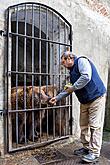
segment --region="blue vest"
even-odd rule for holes
[[[88,59],[90,63],[92,70],[92,76],[90,81],[81,89],[75,91],[75,93],[80,103],[85,104],[93,101],[97,98],[103,95],[106,91],[106,89],[100,77],[99,76],[99,75],[93,63]],[[74,61],[74,65],[73,66],[70,70],[70,80],[73,85],[76,81],[77,81],[80,76],[81,76],[79,71],[78,68],[78,59],[81,58],[81,57],[77,58],[75,57]],[[83,58],[87,58],[85,57],[83,57]]]

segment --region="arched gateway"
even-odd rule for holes
[[[71,35],[72,28],[69,22],[59,13],[55,10],[45,5],[37,3],[22,3],[8,7],[7,32],[7,74],[7,104],[8,124],[7,128],[8,150],[9,152],[42,145],[53,141],[68,137],[72,132],[72,111],[71,96],[53,106],[43,102],[42,99],[43,91],[47,97],[50,91],[50,97],[56,95],[62,88],[65,82],[65,79],[68,75],[68,71],[60,67],[60,55],[68,46],[71,51],[72,49],[72,40]]]

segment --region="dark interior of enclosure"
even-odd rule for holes
[[[49,60],[50,56],[49,49],[49,43],[48,46],[48,66],[46,66],[46,51],[47,47],[46,46],[46,42],[44,41],[41,42],[41,65],[40,67],[39,64],[39,40],[35,40],[34,38],[34,72],[36,73],[40,73],[38,72],[44,73],[41,77],[41,85],[45,85],[46,83],[46,76],[45,74],[47,69],[49,71],[50,68],[50,64]],[[17,41],[17,37],[13,35],[12,38],[12,54],[11,59],[12,63],[11,68],[12,71],[24,72],[24,46],[25,48],[24,41],[24,37],[20,36],[18,36],[18,43]],[[32,38],[26,38],[26,71],[27,73],[30,72],[31,74],[32,70]],[[25,27],[23,22],[19,22],[18,25],[18,33],[20,34],[24,34],[24,27]],[[24,78],[22,73],[20,74],[19,72],[18,79],[18,86],[20,86],[24,85]],[[26,74],[26,86],[31,85],[32,85],[32,75],[29,74]],[[28,36],[32,36],[32,25],[28,24],[25,26],[27,27],[26,31],[26,35]],[[14,72],[12,75],[11,81],[11,85],[12,87],[16,86],[16,75]],[[38,75],[34,75],[34,85],[38,86],[40,81],[39,82],[39,77]],[[12,22],[11,27],[11,31],[14,33],[16,33],[16,22]],[[34,26],[34,37],[39,37],[39,30],[38,28]],[[41,34],[42,38],[46,38],[46,36],[41,30]],[[15,58],[17,58],[17,52],[18,54],[18,59]],[[48,79],[48,85],[49,83],[49,77]],[[16,60],[17,60],[17,63],[19,64],[16,64]],[[41,70],[40,69],[41,66]],[[17,68],[19,69],[16,69]]]

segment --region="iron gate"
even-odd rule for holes
[[[72,28],[69,22],[59,13],[55,10],[45,5],[37,3],[23,3],[8,7],[7,36],[7,101],[8,123],[8,151],[14,151],[32,147],[38,146],[49,143],[53,141],[65,138],[72,134],[72,103],[71,96],[68,97],[59,102],[55,106],[49,104],[48,99],[56,95],[62,89],[64,85],[68,80],[68,71],[60,65],[60,57],[62,53],[67,47],[72,51],[72,41],[71,34]]]

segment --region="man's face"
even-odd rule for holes
[[[71,68],[74,64],[74,57],[69,54],[66,56],[62,56],[61,61],[62,65],[67,68]]]

